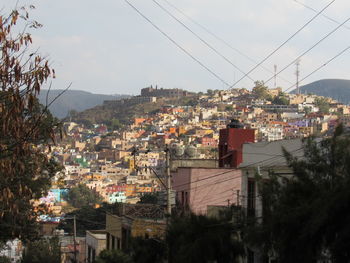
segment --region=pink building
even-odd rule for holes
[[[200,168],[180,167],[172,175],[172,187],[176,192],[177,203],[184,207],[190,209],[197,214],[207,214],[207,206],[225,206],[233,204],[240,204],[240,195],[242,187],[242,175],[241,170],[229,168]]]

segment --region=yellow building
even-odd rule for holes
[[[120,204],[114,214],[106,213],[106,246],[107,250],[118,249],[125,250],[129,248],[130,240],[131,237],[158,238],[164,238],[166,227],[166,222],[164,216],[164,211],[160,206],[145,204],[137,204],[133,205],[129,204]]]

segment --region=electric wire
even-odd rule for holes
[[[181,187],[186,185],[195,183],[206,180],[214,178],[228,173],[232,173],[234,170],[229,169],[231,170],[227,171],[217,174],[208,176],[208,177],[203,178],[193,181],[186,183],[181,184],[174,186],[171,187]]]
[[[346,23],[350,20],[350,17],[343,22],[335,28],[330,32],[323,37],[308,49],[305,51],[290,63],[287,65],[277,73],[277,75],[284,71],[296,62],[301,58],[308,53],[325,40],[333,34],[338,30]],[[273,76],[267,80],[263,83],[267,83],[270,81],[275,77]]]
[[[314,70],[306,76],[299,81],[302,81],[308,78],[324,67],[326,66],[334,60],[341,56],[342,55],[350,49],[350,46],[349,46],[343,50],[335,56],[330,59],[326,62]],[[296,86],[296,84],[294,84],[288,88],[283,92],[286,92],[290,90],[290,89]]]
[[[260,62],[249,71],[248,72],[247,74],[249,74],[252,72],[267,60],[279,50],[292,39],[300,32],[305,28],[320,15],[332,4],[336,1],[334,0],[333,0],[329,3],[320,11],[314,16],[305,24],[300,28],[285,41],[280,45],[273,51]],[[230,86],[230,88],[232,88],[247,76],[245,75]]]
[[[233,46],[222,38],[198,22],[174,5],[167,0],[162,0],[165,2],[170,6],[189,20],[194,24],[201,28],[203,30],[207,33],[232,50],[236,52],[254,64],[258,64],[258,62],[254,59],[249,56]],[[273,71],[263,65],[259,66],[269,73],[274,73]],[[280,76],[278,76],[280,79],[291,84],[292,84],[292,82]]]
[[[229,59],[224,55],[221,53],[214,47],[205,40],[190,28],[180,20],[176,17],[168,10],[161,5],[160,3],[155,0],[151,0],[167,14],[171,17],[186,29],[190,32],[204,44],[209,48],[216,54],[219,56],[227,62],[233,67],[244,75],[246,75],[250,80],[254,81],[254,79],[252,78],[237,66]]]
[[[163,35],[171,42],[198,64],[202,67],[212,75],[224,84],[224,85],[229,86],[231,86],[226,81],[208,67],[203,63],[195,57],[188,51],[179,44],[171,37],[160,28],[138,9],[127,0],[123,0],[133,9],[142,17],[148,22],[158,31]]]
[[[317,10],[297,0],[291,0],[306,8],[307,9],[308,9],[316,13],[318,12]],[[321,15],[324,17],[330,21],[331,21],[337,24],[340,24],[340,22],[327,15],[323,14]],[[350,27],[346,25],[343,25],[343,27],[348,29],[349,31],[350,29]]]

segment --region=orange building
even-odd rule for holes
[[[126,191],[125,195],[128,196],[132,196],[136,194],[136,185],[127,185],[126,187]]]
[[[185,134],[186,132],[186,128],[183,126],[179,126],[178,129],[178,135]]]
[[[146,119],[144,118],[135,118],[134,120],[134,124],[137,125],[139,125],[143,123]]]
[[[169,129],[169,133],[174,134],[176,133],[176,127],[170,127]]]
[[[148,193],[153,192],[153,188],[151,187],[137,186],[136,188],[136,192],[139,193]]]

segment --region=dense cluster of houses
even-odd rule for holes
[[[327,103],[327,111],[321,111],[317,104],[318,99],[317,95],[293,94],[282,94],[288,102],[280,105],[270,100],[259,98],[252,92],[245,89],[233,89],[202,94],[197,97],[198,102],[195,106],[181,105],[162,106],[157,113],[137,116],[121,129],[112,131],[106,125],[98,124],[88,128],[81,124],[70,122],[64,123],[66,136],[48,153],[64,166],[64,180],[57,180],[63,176],[59,174],[48,196],[37,201],[48,205],[54,216],[42,218],[43,222],[58,222],[63,215],[62,211],[67,202],[61,196],[78,184],[83,184],[102,197],[106,203],[121,203],[119,211],[113,215],[107,215],[106,231],[89,231],[84,242],[85,248],[79,252],[86,262],[92,262],[102,249],[121,249],[127,247],[130,236],[145,236],[154,235],[161,236],[165,229],[164,208],[167,200],[165,193],[157,205],[145,207],[137,203],[143,195],[156,192],[164,193],[166,189],[166,153],[170,154],[171,188],[174,192],[172,205],[178,209],[191,209],[194,213],[205,214],[211,213],[214,208],[233,204],[247,208],[248,212],[258,216],[261,211],[261,204],[257,197],[257,186],[254,177],[257,171],[263,175],[272,169],[277,173],[286,174],[290,173],[282,154],[282,146],[296,156],[303,155],[301,139],[311,135],[327,137],[341,121],[346,126],[350,125],[350,108],[331,99],[324,99]],[[269,89],[269,94],[272,99],[281,95],[281,89]],[[158,90],[149,89],[143,95],[164,94]]]

